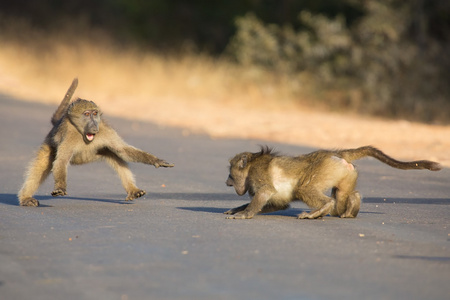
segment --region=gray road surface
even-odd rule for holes
[[[214,140],[206,136],[190,134],[186,131],[112,118],[107,118],[127,142],[176,164],[174,169],[159,169],[139,164],[131,165],[139,186],[148,192],[146,196],[131,203],[124,201],[125,195],[117,176],[103,163],[69,167],[68,196],[56,198],[49,196],[53,184],[51,176],[38,191],[37,196],[42,206],[37,208],[19,207],[15,196],[22,183],[25,168],[50,128],[50,117],[56,107],[18,101],[0,95],[0,179],[0,298],[5,300],[16,299],[96,299],[391,299],[450,299],[450,169],[439,172],[395,170],[371,159],[356,162],[360,172],[359,189],[365,198],[358,219],[325,218],[318,220],[299,220],[294,217],[307,208],[301,203],[296,203],[288,210],[267,215],[260,215],[251,220],[226,220],[223,212],[248,201],[247,196],[239,197],[225,184],[228,161],[235,153],[247,150],[256,151],[263,141],[243,140]],[[306,153],[314,149],[283,144],[269,143],[286,154]]]

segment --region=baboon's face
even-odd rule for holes
[[[244,195],[248,190],[246,182],[247,182],[247,179],[249,167],[247,161],[247,154],[241,154],[236,156],[230,160],[230,172],[228,178],[226,182],[227,186],[234,186],[235,190],[238,195]]]
[[[85,123],[84,132],[84,140],[89,143],[93,141],[95,137],[95,136],[99,131],[100,115],[98,111],[99,110],[87,110],[83,112],[83,122]]]
[[[91,143],[94,139],[96,135],[99,131],[99,125],[101,121],[101,113],[98,107],[94,102],[80,99],[71,104],[68,111],[69,117],[71,121],[78,130],[83,136],[83,140],[87,143]]]

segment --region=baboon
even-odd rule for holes
[[[328,214],[345,218],[355,218],[360,210],[361,196],[356,190],[357,172],[352,161],[369,156],[373,157],[392,167],[405,170],[412,169],[427,169],[436,172],[442,168],[439,163],[425,160],[406,162],[397,161],[372,146],[366,146],[355,149],[339,150],[321,150],[295,157],[280,155],[267,146],[261,147],[261,151],[256,153],[245,152],[238,154],[230,160],[230,173],[226,182],[227,186],[234,186],[237,195],[244,195],[247,191],[252,198],[250,203],[229,210],[224,213],[231,219],[249,219],[258,213],[266,213],[289,208],[290,201],[301,200],[314,210],[310,212],[302,212],[297,218],[302,219],[313,219],[322,217]],[[331,198],[324,193],[331,189]]]
[[[127,194],[126,200],[131,200],[143,196],[146,192],[138,188],[135,184],[134,176],[128,167],[128,162],[139,162],[152,165],[156,167],[173,167],[174,165],[125,143],[113,128],[108,125],[102,118],[102,112],[94,102],[78,98],[70,104],[71,99],[79,81],[74,79],[64,98],[51,119],[53,127],[46,137],[34,159],[29,166],[24,184],[18,194],[19,204],[23,206],[39,206],[39,202],[32,196],[52,171],[54,178],[54,189],[50,195],[59,196],[67,195],[66,188],[67,169],[69,164],[77,165],[100,160],[105,160],[118,174]]]

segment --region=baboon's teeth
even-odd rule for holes
[[[88,141],[92,141],[94,138],[94,134],[92,134],[88,133],[87,135],[86,133],[86,137]]]

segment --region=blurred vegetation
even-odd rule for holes
[[[348,25],[345,15],[341,14],[334,17],[329,17],[304,10],[298,15],[298,22],[302,25],[300,30],[296,30],[290,25],[264,24],[253,12],[237,19],[238,30],[228,48],[239,63],[249,66],[261,66],[283,74],[296,74],[307,72],[316,76],[317,87],[329,94],[322,97],[327,104],[339,108],[347,107],[357,111],[391,117],[414,118],[429,122],[448,119],[450,95],[450,47],[449,15],[442,15],[437,7],[427,7],[428,1],[407,1],[371,0],[363,2],[364,16]],[[441,16],[440,22],[447,22],[433,31],[432,26],[434,16],[432,12]],[[435,9],[427,12],[426,8]]]
[[[58,32],[63,28],[71,28],[71,37],[77,34],[73,26],[79,26],[81,36],[90,30],[97,30],[111,38],[118,46],[137,45],[141,48],[161,53],[186,51],[207,53],[214,57],[227,58],[246,68],[271,72],[290,89],[294,99],[305,73],[314,78],[312,87],[322,101],[321,105],[338,110],[346,110],[390,117],[398,117],[433,123],[449,121],[450,91],[450,1],[446,0],[334,0],[226,0],[211,1],[199,0],[63,0],[16,0],[0,2],[0,16],[3,20],[0,26],[5,27],[14,19],[18,23],[25,22],[34,29],[46,32]]]
[[[0,1],[0,10],[4,15],[27,19],[32,26],[45,30],[51,30],[75,22],[94,28],[100,28],[111,35],[119,42],[135,42],[143,46],[164,50],[182,47],[186,44],[211,53],[218,54],[224,50],[236,30],[235,18],[244,15],[248,12],[253,12],[265,22],[280,24],[292,24],[296,23],[298,13],[305,8],[314,12],[324,12],[331,15],[343,13],[350,19],[354,19],[361,14],[356,6],[347,4],[347,1],[309,0],[192,0],[188,1],[180,0],[42,0],[38,1],[26,0],[15,0],[13,1]]]

